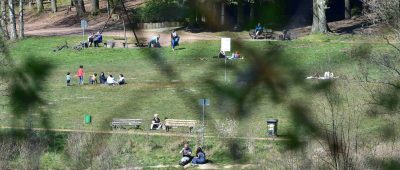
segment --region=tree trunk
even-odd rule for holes
[[[5,38],[8,39],[9,39],[8,29],[8,25],[6,16],[7,12],[6,0],[0,0],[1,12],[1,20],[0,25],[1,23],[1,28]]]
[[[53,13],[58,12],[57,5],[57,1],[55,0],[51,0],[51,8]]]
[[[92,15],[97,15],[99,12],[99,0],[91,0],[91,8],[92,6],[91,11]]]
[[[351,11],[350,0],[345,0],[345,19],[350,19],[351,17]]]
[[[249,17],[250,21],[254,21],[254,14],[255,12],[254,7],[254,3],[251,3],[250,6],[250,12]]]
[[[328,31],[328,27],[326,18],[327,0],[313,0],[313,20],[312,29],[312,33],[327,33]]]
[[[10,40],[16,40],[17,38],[16,21],[14,7],[13,0],[8,0],[9,11],[10,27],[11,25],[10,36]]]
[[[19,14],[19,39],[23,39],[24,37],[24,0],[19,0],[19,5],[20,9]]]
[[[43,12],[44,8],[43,4],[43,0],[36,0],[37,10],[37,12]]]
[[[74,4],[76,9],[77,15],[81,17],[84,16],[84,15],[86,11],[84,5],[84,1],[82,0],[74,0]]]
[[[237,8],[237,26],[238,30],[241,30],[242,26],[243,26],[244,16],[243,4],[242,1],[238,1]]]

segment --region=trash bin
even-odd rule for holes
[[[91,115],[85,114],[84,116],[84,120],[85,124],[90,124],[91,122]]]
[[[278,123],[278,119],[268,119],[267,122],[267,136],[270,137],[276,137],[277,135],[277,129]]]

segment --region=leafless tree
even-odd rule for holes
[[[43,0],[36,0],[37,13],[38,12],[43,12],[44,9]]]
[[[57,6],[57,0],[51,0],[51,8],[53,13],[54,13],[58,11]]]
[[[16,40],[17,38],[17,36],[16,22],[14,6],[13,0],[8,0],[9,13],[9,17],[11,29],[10,32],[10,40]]]
[[[19,16],[19,39],[23,39],[24,37],[24,0],[19,0],[19,9],[20,7]]]
[[[328,32],[328,28],[326,16],[326,12],[328,1],[329,0],[313,0],[313,20],[312,29],[312,33],[326,33]]]

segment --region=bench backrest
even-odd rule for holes
[[[110,124],[115,125],[140,125],[142,123],[142,119],[112,119],[112,123]]]
[[[166,119],[165,121],[165,125],[168,126],[173,126],[177,127],[180,126],[191,127],[195,127],[197,122],[197,120],[189,120],[173,119]]]

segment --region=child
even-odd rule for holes
[[[83,80],[84,82],[83,78],[84,74],[83,65],[80,65],[80,66],[77,72],[77,76],[79,79],[79,85],[83,85]]]
[[[67,86],[70,86],[70,83],[71,79],[70,72],[67,72],[66,79]]]
[[[95,73],[91,76],[90,76],[89,80],[90,84],[97,84],[98,83],[97,78],[97,74]]]
[[[104,72],[101,72],[99,79],[100,79],[100,83],[102,84],[106,84],[107,78],[105,76]]]
[[[125,84],[125,80],[123,74],[121,74],[120,73],[119,78],[118,84],[120,85],[124,85]]]
[[[110,74],[107,79],[107,84],[110,85],[114,86],[116,83],[114,77]]]

